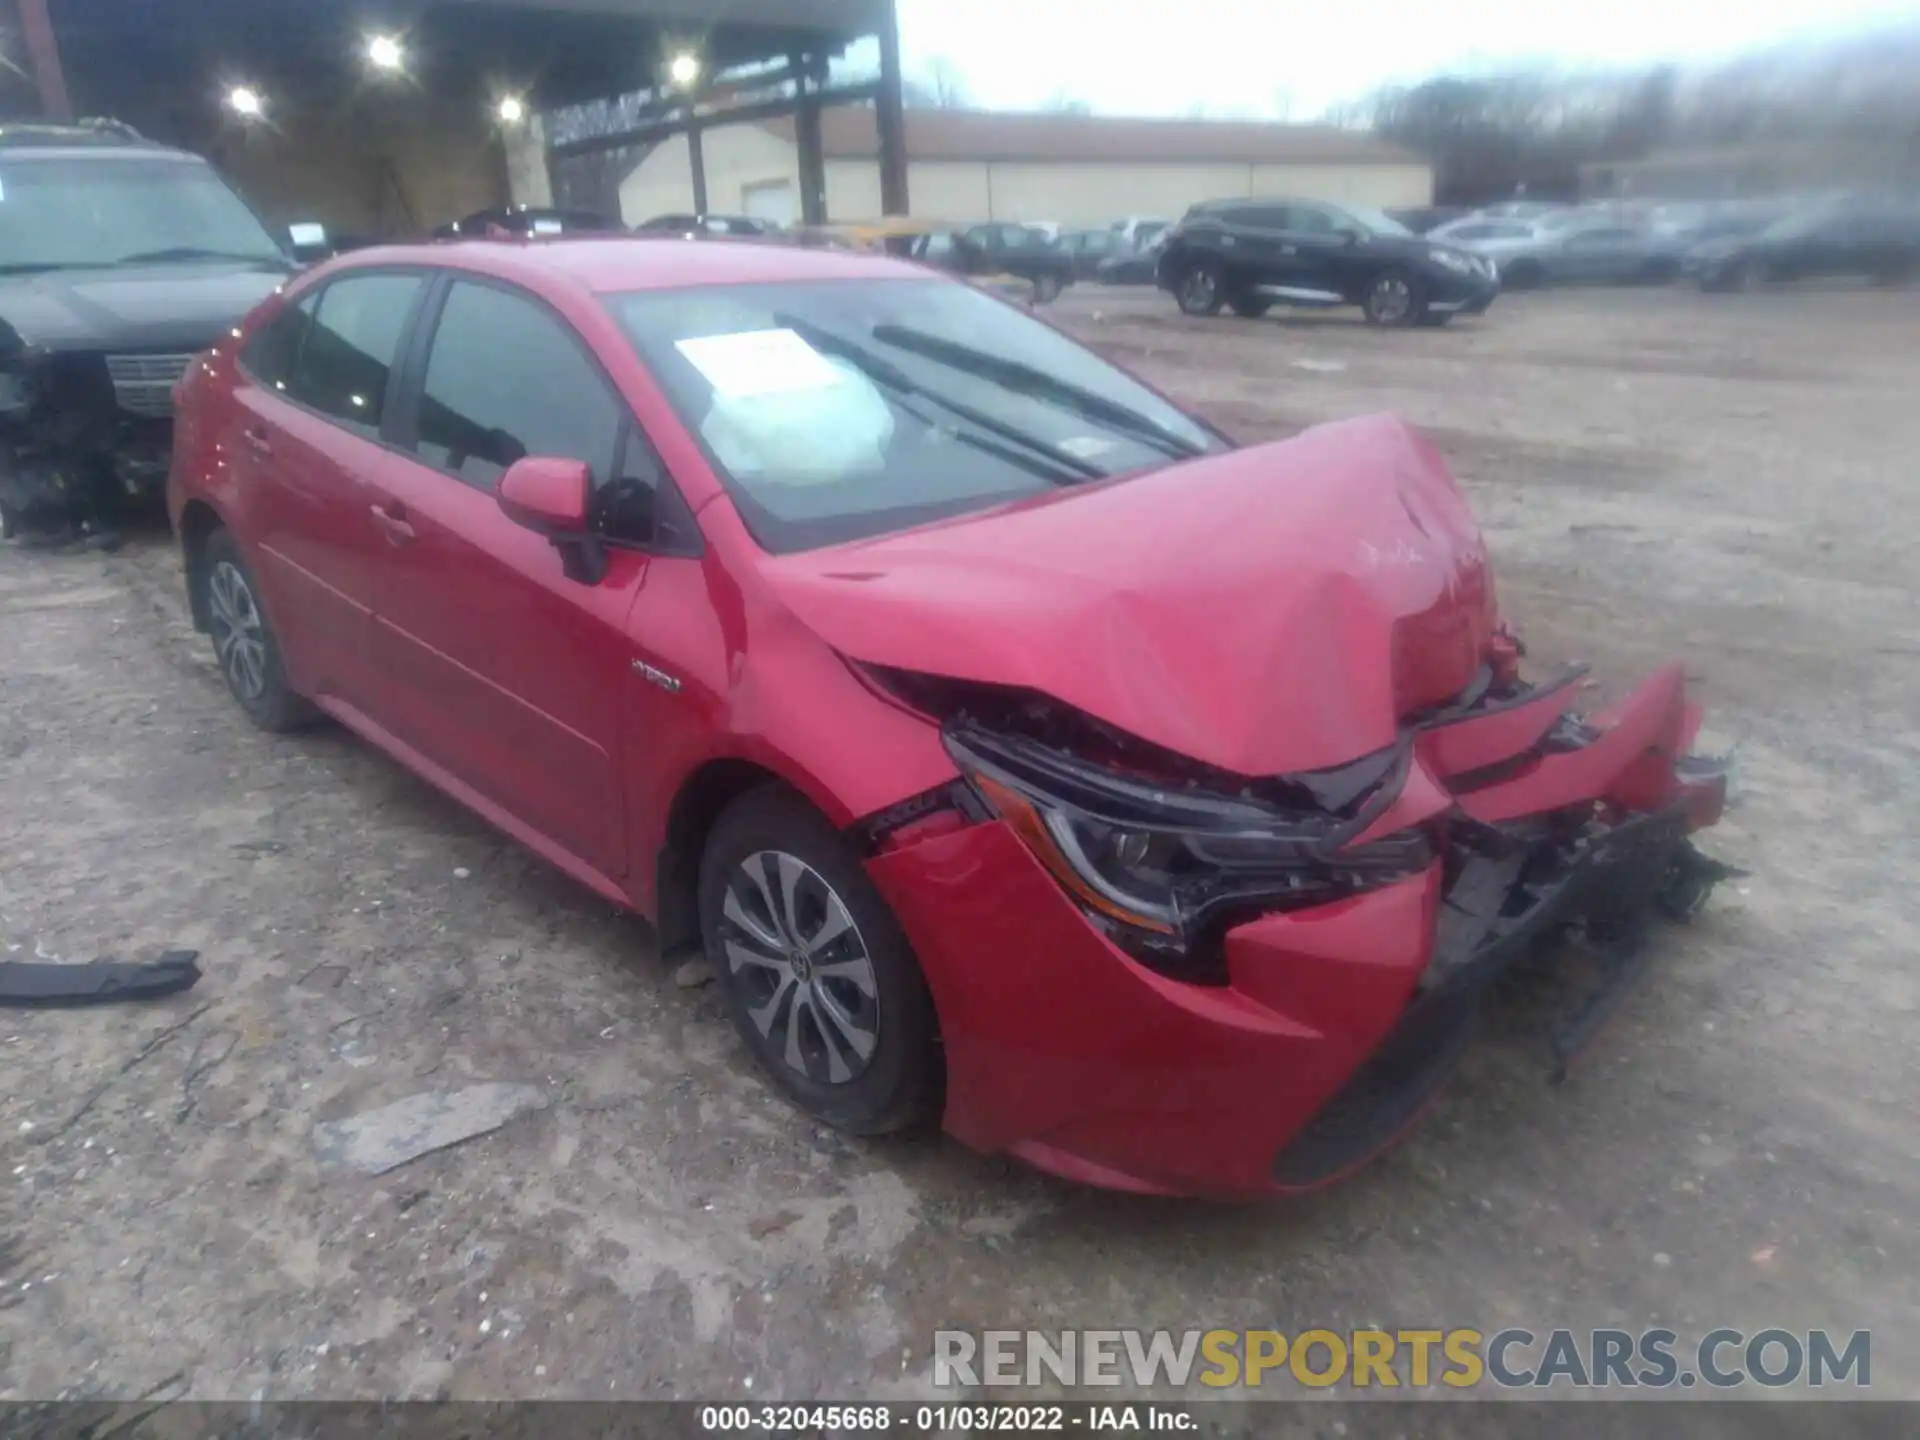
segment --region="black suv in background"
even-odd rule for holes
[[[1159,256],[1156,279],[1190,315],[1214,315],[1224,306],[1244,317],[1258,317],[1276,303],[1312,307],[1359,306],[1368,323],[1391,326],[1443,324],[1457,313],[1481,313],[1500,290],[1492,262],[1420,237],[1382,212],[1365,207],[1288,199],[1233,199],[1196,204],[1169,233]]]
[[[126,126],[100,120],[73,126],[0,124],[0,534],[26,530],[110,537],[113,512],[125,498],[155,499],[163,492],[170,456],[173,388],[190,364],[291,273],[295,264],[284,246],[202,158],[148,142]]]

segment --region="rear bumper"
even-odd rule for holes
[[[1490,762],[1535,748],[1561,713],[1557,695],[1439,727],[1420,736],[1413,776],[1380,825],[1446,824],[1446,855],[1424,872],[1382,889],[1310,909],[1266,915],[1226,933],[1226,985],[1196,986],[1143,967],[1097,931],[1010,829],[994,820],[875,857],[868,869],[902,921],[927,976],[940,1017],[948,1070],[947,1130],[972,1147],[1013,1154],[1044,1170],[1085,1183],[1152,1193],[1246,1196],[1303,1189],[1337,1178],[1392,1142],[1437,1090],[1465,1039],[1486,984],[1572,920],[1649,909],[1684,858],[1686,833],[1718,818],[1725,782],[1711,767],[1676,763],[1694,728],[1673,672],[1663,672],[1595,724],[1596,738],[1575,750],[1540,755],[1496,783],[1473,785]],[[1452,796],[1447,780],[1475,788]]]

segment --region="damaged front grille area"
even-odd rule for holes
[[[193,360],[192,354],[109,354],[104,359],[119,407],[131,413],[150,418],[171,417],[173,391]]]

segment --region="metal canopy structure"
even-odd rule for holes
[[[824,203],[817,115],[824,104],[872,103],[893,143],[881,166],[889,208],[906,209],[897,30],[892,0],[513,0],[40,0],[13,0],[34,83],[8,96],[16,110],[29,95],[44,115],[111,114],[161,138],[194,147],[217,115],[222,90],[241,81],[332,108],[398,103],[390,86],[376,100],[364,57],[369,34],[390,34],[405,44],[407,85],[444,106],[511,94],[544,111],[649,91],[643,126],[626,133],[574,141],[569,153],[608,149],[746,119],[793,114],[802,135],[802,207],[811,212]],[[829,92],[823,84],[828,60],[869,36],[879,41],[882,73],[871,85]],[[755,67],[754,95],[783,80],[786,93],[731,112],[741,93],[727,73]],[[675,88],[667,82],[672,58],[697,56],[698,81]],[[696,193],[704,189],[695,140]]]

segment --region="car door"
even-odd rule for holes
[[[1336,298],[1361,294],[1365,272],[1371,268],[1357,244],[1349,238],[1352,233],[1364,233],[1358,222],[1328,207],[1294,202],[1285,207],[1284,227],[1280,234],[1282,264],[1290,279],[1284,282],[1312,298]]]
[[[364,479],[384,453],[381,442],[396,355],[427,282],[420,271],[351,271],[305,294],[251,341],[242,354],[233,433],[222,446],[237,472],[247,511],[242,525],[295,688],[314,699],[336,699],[377,718],[384,710],[384,674],[373,659],[372,604],[386,546],[370,515],[373,496]]]
[[[375,603],[375,641],[393,693],[393,732],[470,796],[602,876],[617,878],[627,869],[625,809],[618,765],[621,684],[631,656],[623,629],[644,572],[645,557],[628,548],[610,548],[606,574],[594,585],[568,578],[553,543],[506,518],[494,490],[509,464],[531,455],[585,461],[600,492],[619,488],[643,451],[623,402],[579,336],[559,314],[523,290],[475,277],[442,280],[409,356],[399,452],[374,477],[381,522],[392,540]]]
[[[1209,217],[1219,223],[1212,235],[1221,261],[1226,293],[1230,296],[1264,288],[1297,286],[1298,278],[1293,262],[1294,252],[1286,238],[1287,206],[1278,202],[1239,206]]]

